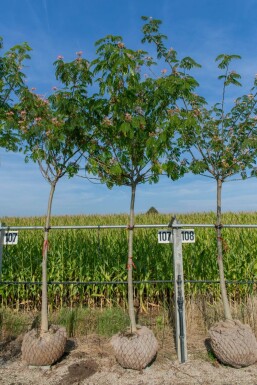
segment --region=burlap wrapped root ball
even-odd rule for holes
[[[211,347],[215,355],[218,359],[221,362],[236,368],[245,367],[254,364],[257,360],[257,341],[249,325],[242,324],[239,320],[227,320],[224,322],[221,321],[212,327],[209,331]]]
[[[67,337],[65,328],[54,325],[51,325],[48,332],[38,335],[38,332],[35,328],[26,333],[23,340],[21,349],[22,353],[22,360],[26,362],[28,365],[39,366],[46,366],[51,365],[60,359],[64,353]]]
[[[136,333],[120,333],[113,336],[111,340],[111,344],[114,350],[116,359],[121,366],[125,368],[131,369],[140,370],[144,368],[153,361],[157,353],[158,349],[158,343],[156,338],[151,330],[144,326],[137,329]]]

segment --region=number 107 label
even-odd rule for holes
[[[12,231],[10,232],[6,232],[4,233],[3,242],[4,245],[17,245],[18,241],[18,231]]]
[[[162,230],[158,231],[158,243],[173,243],[173,237],[172,230]],[[185,230],[181,230],[181,233],[182,243],[195,243],[195,234],[194,229],[187,229]]]

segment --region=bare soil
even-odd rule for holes
[[[59,362],[47,369],[38,367],[30,368],[21,360],[21,347],[22,337],[9,341],[0,342],[0,385],[96,385],[170,385],[192,385],[196,384],[213,385],[257,385],[257,363],[247,368],[235,369],[222,365],[208,354],[205,342],[207,335],[192,333],[188,339],[188,359],[186,363],[180,364],[176,357],[172,335],[165,336],[160,339],[160,348],[156,359],[152,364],[141,372],[133,370],[124,369],[117,364],[108,340],[97,335],[91,335],[77,339],[68,339],[65,354]]]

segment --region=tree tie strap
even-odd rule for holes
[[[130,256],[129,258],[128,256],[129,262],[127,265],[127,268],[128,270],[132,268],[131,267],[135,269],[136,269],[136,267],[133,261],[133,256]]]
[[[44,240],[43,245],[42,253],[43,257],[46,251],[47,252],[49,249],[49,241],[48,240]]]

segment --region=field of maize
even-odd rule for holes
[[[107,229],[73,230],[49,230],[50,245],[48,263],[48,281],[58,282],[49,286],[49,308],[54,310],[66,306],[110,306],[119,304],[126,306],[127,290],[126,284],[104,285],[97,283],[86,286],[86,282],[97,282],[126,281],[127,241],[128,233],[127,229]],[[20,309],[34,309],[40,307],[41,295],[41,288],[39,284],[17,284],[19,282],[41,282],[41,267],[43,236],[43,230],[20,230],[18,245],[4,246],[2,273],[2,282],[0,286],[0,298],[2,306]],[[170,245],[157,243],[157,229],[134,229],[134,264],[133,277],[135,281],[168,280],[173,279],[172,266],[172,251]],[[240,280],[257,281],[257,229],[232,229],[223,229],[223,241],[225,273],[227,281]],[[193,244],[183,244],[184,280],[219,280],[216,258],[216,236],[214,228],[195,228],[196,242]],[[128,214],[115,215],[64,216],[52,218],[51,225],[128,225]],[[135,283],[135,295],[144,307],[149,303],[161,304],[173,295],[173,283]],[[219,285],[215,283],[186,283],[185,290],[187,296],[203,295],[211,301],[220,298]],[[223,213],[223,224],[257,224],[257,213]],[[177,219],[182,223],[215,224],[215,213],[177,214]],[[236,300],[254,292],[256,288],[255,284],[240,284],[228,283],[228,292],[231,300]],[[136,224],[169,224],[172,214],[138,214],[135,219]],[[2,218],[2,222],[9,226],[44,226],[44,217],[30,217],[26,218]],[[79,282],[70,284],[58,283],[66,281]],[[16,284],[6,283],[12,281]]]

